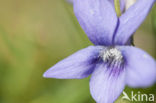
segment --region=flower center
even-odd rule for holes
[[[100,56],[105,64],[110,67],[115,68],[121,68],[121,65],[122,67],[124,63],[124,59],[122,54],[121,51],[114,47],[109,48],[111,47],[107,48],[101,51]]]
[[[102,57],[104,61],[107,61],[111,59],[111,60],[120,61],[121,61],[123,57],[121,53],[118,49],[114,48],[109,48],[111,49],[108,49],[103,52],[103,56]]]
[[[123,72],[124,68],[124,58],[120,50],[114,47],[106,47],[108,48],[103,48],[105,49],[101,50],[100,55],[101,58],[104,63],[104,64],[107,68],[108,72],[109,70],[110,75],[117,76],[121,73],[122,70]]]

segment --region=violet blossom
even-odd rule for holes
[[[142,50],[138,48],[131,45],[131,38],[134,33],[144,20],[155,2],[155,0],[138,0],[130,7],[119,17],[116,14],[113,0],[73,0],[74,11],[76,16],[81,26],[94,46],[90,46],[77,52],[70,56],[59,62],[44,73],[44,77],[48,78],[69,79],[80,79],[85,78],[91,75],[90,82],[90,91],[92,96],[97,103],[113,103],[120,95],[124,89],[126,85],[136,88],[137,87],[147,87],[153,85],[156,81],[156,61],[148,54]],[[122,8],[125,8],[124,3]]]

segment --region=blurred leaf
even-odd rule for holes
[[[152,20],[153,28],[155,36],[156,36],[156,4],[153,8],[152,15]]]

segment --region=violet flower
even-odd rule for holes
[[[144,20],[150,10],[152,6],[155,2],[155,0],[139,0],[133,5],[124,13],[119,17],[117,17],[114,7],[114,4],[108,0],[74,0],[73,4],[74,6],[74,11],[77,18],[81,26],[87,35],[90,40],[95,46],[90,46],[77,52],[74,54],[59,62],[47,71],[44,73],[44,77],[48,78],[69,79],[80,79],[85,78],[91,75],[90,82],[90,91],[92,96],[97,103],[113,103],[120,95],[124,89],[125,85],[132,87],[145,87],[150,86],[154,84],[156,80],[156,61],[148,54],[142,50],[131,45],[130,39],[132,35],[137,29]]]

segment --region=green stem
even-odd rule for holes
[[[120,4],[120,0],[114,0],[115,7],[115,11],[116,11],[118,17],[121,16]]]

